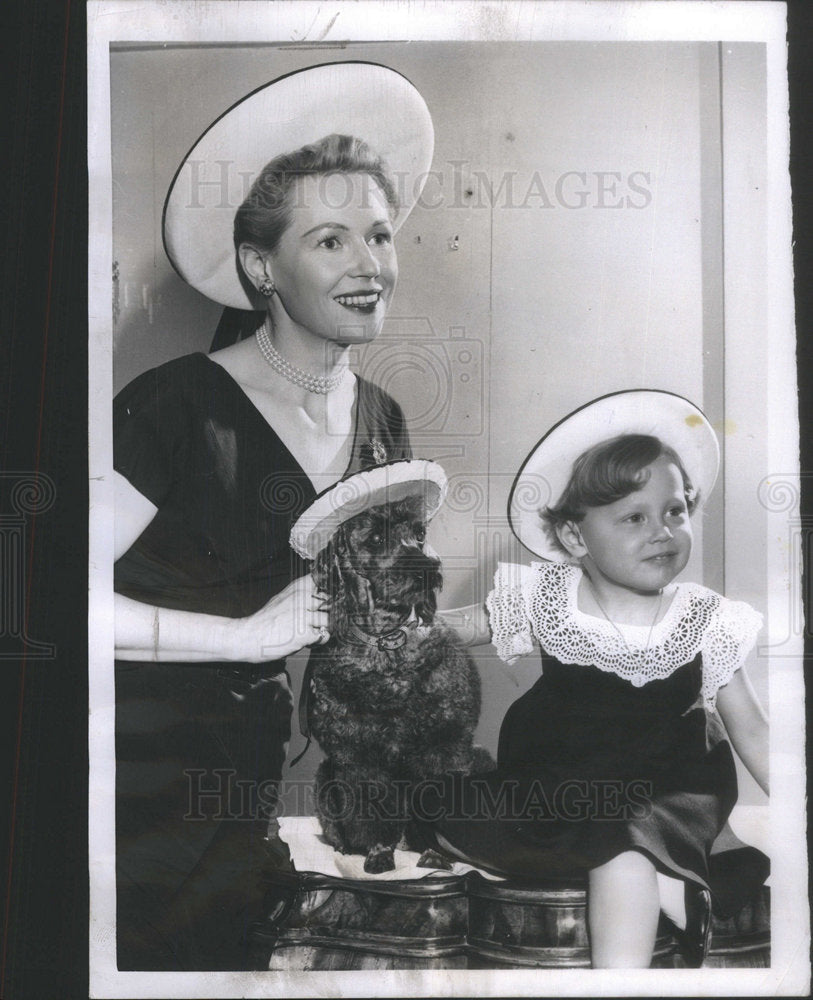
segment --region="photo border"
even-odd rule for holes
[[[99,808],[97,789],[114,787],[111,655],[112,645],[112,498],[109,477],[112,440],[108,408],[112,395],[112,345],[110,335],[110,236],[111,230],[108,47],[112,41],[182,43],[190,39],[219,43],[290,38],[292,44],[305,46],[335,38],[357,40],[557,40],[762,41],[768,45],[768,148],[769,152],[767,326],[773,332],[768,375],[770,467],[789,479],[798,474],[797,423],[795,394],[787,391],[794,364],[787,89],[784,8],[775,3],[607,3],[599,16],[595,6],[578,3],[428,3],[417,19],[414,7],[398,2],[338,3],[327,10],[315,2],[234,5],[227,0],[209,3],[168,2],[114,3],[88,3],[88,86],[90,207],[89,246],[89,375],[91,522],[90,549],[90,746],[91,996],[306,996],[318,992],[325,973],[118,973],[110,962],[110,874],[114,840],[112,808]],[[784,721],[771,729],[773,843],[783,847],[774,853],[773,895],[786,894],[790,906],[772,914],[772,967],[767,970],[651,970],[621,971],[544,970],[546,988],[559,995],[684,995],[696,989],[706,995],[791,994],[808,984],[807,860],[804,842],[804,692],[801,671],[792,666],[801,656],[801,636],[791,641],[780,687],[771,680],[771,718]],[[330,973],[331,986],[347,996],[538,995],[540,970],[469,972]],[[770,550],[769,580],[792,581],[793,570],[776,548]],[[775,587],[768,620],[787,620],[787,593]]]

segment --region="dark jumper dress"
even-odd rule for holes
[[[507,586],[488,598],[493,621],[508,653],[514,628],[530,637],[530,627],[518,623],[528,611],[538,641],[560,653],[542,652],[542,677],[509,708],[501,728],[497,772],[458,783],[458,820],[449,812],[435,827],[456,850],[483,867],[518,878],[542,880],[576,878],[627,850],[646,853],[661,872],[710,887],[716,914],[729,917],[754,895],[768,875],[768,858],[737,840],[726,823],[738,795],[733,755],[714,705],[717,684],[727,682],[752,643],[760,618],[749,607],[692,584],[686,584],[640,675],[613,629],[569,609],[553,610],[556,599],[565,606],[575,592],[577,568],[552,565],[538,569],[539,577],[509,598]],[[588,662],[569,662],[563,651],[569,649],[575,661],[589,659],[591,643],[608,643],[616,635],[615,672],[609,654],[601,667]],[[551,589],[559,598],[542,598]],[[514,652],[528,650],[520,641]]]
[[[262,868],[278,863],[263,839],[290,737],[292,698],[284,661],[250,664],[230,663],[116,662],[116,815],[118,964],[121,969],[238,969],[247,963],[245,933],[260,914]],[[192,354],[142,374],[119,393],[114,402],[114,467],[158,508],[155,518],[115,566],[115,591],[154,606],[232,617],[250,616],[309,568],[288,546],[292,522],[317,497],[313,484],[231,375],[204,354]],[[373,464],[372,443],[383,446],[389,461],[412,457],[401,409],[385,392],[359,378],[354,439],[348,474]]]

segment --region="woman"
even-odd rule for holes
[[[164,220],[166,250],[182,278],[218,302],[243,309],[264,303],[255,334],[213,354],[178,358],[135,379],[115,400],[116,572],[117,929],[120,969],[233,969],[251,967],[246,935],[261,914],[263,867],[287,862],[267,828],[290,732],[291,697],[284,657],[328,637],[327,621],[304,563],[287,546],[291,524],[323,489],[371,462],[411,457],[406,427],[399,407],[387,394],[349,372],[349,348],[373,340],[380,330],[398,278],[393,237],[421,187],[413,182],[410,202],[401,205],[381,159],[362,139],[338,132],[343,124],[380,139],[390,167],[403,168],[413,181],[431,160],[431,124],[421,97],[402,77],[383,67],[350,63],[312,68],[256,91],[215,123],[189,155],[170,189]],[[268,160],[233,219],[233,243],[223,224],[223,201],[207,206],[183,188],[191,166],[222,159],[224,147],[251,152],[236,167],[241,179]],[[306,120],[291,123],[290,107],[302,108],[305,93]]]

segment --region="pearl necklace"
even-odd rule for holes
[[[267,326],[267,320],[255,333],[257,345],[264,359],[269,365],[273,369],[290,382],[316,394],[327,394],[338,386],[347,374],[349,369],[343,366],[340,371],[329,376],[322,376],[314,375],[288,362],[277,350],[272,343]]]
[[[585,574],[590,590],[595,601],[602,614],[609,624],[613,627],[620,637],[630,655],[634,659],[645,659],[650,647],[652,635],[661,609],[663,598],[663,590],[660,591],[658,603],[648,632],[646,647],[642,650],[633,650],[630,646],[625,636],[616,623],[610,618],[598,596],[595,588],[591,580]]]

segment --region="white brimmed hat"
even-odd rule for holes
[[[543,558],[560,562],[568,558],[553,542],[545,529],[540,511],[559,502],[570,479],[576,459],[592,446],[624,434],[642,434],[657,437],[679,456],[694,488],[706,499],[714,486],[719,467],[720,453],[717,438],[707,418],[692,402],[680,396],[660,390],[628,390],[603,396],[574,411],[549,430],[528,456],[515,479],[509,498],[509,520],[514,534],[530,551]]]
[[[385,161],[401,204],[393,226],[397,230],[409,214],[419,196],[432,161],[434,134],[429,110],[419,92],[404,76],[389,68],[372,63],[340,62],[311,67],[279,78],[250,93],[213,122],[185,158],[171,183],[164,208],[163,231],[165,249],[172,264],[184,280],[213,301],[241,309],[256,309],[239,278],[233,236],[234,215],[264,166],[277,155],[292,152],[334,133],[351,135],[366,142]]]
[[[300,516],[291,530],[290,545],[302,558],[313,559],[325,547],[340,526],[354,516],[375,506],[412,497],[423,497],[427,521],[433,518],[444,502],[447,486],[447,478],[441,466],[434,462],[423,460],[410,460],[380,465],[348,477],[321,494]]]

